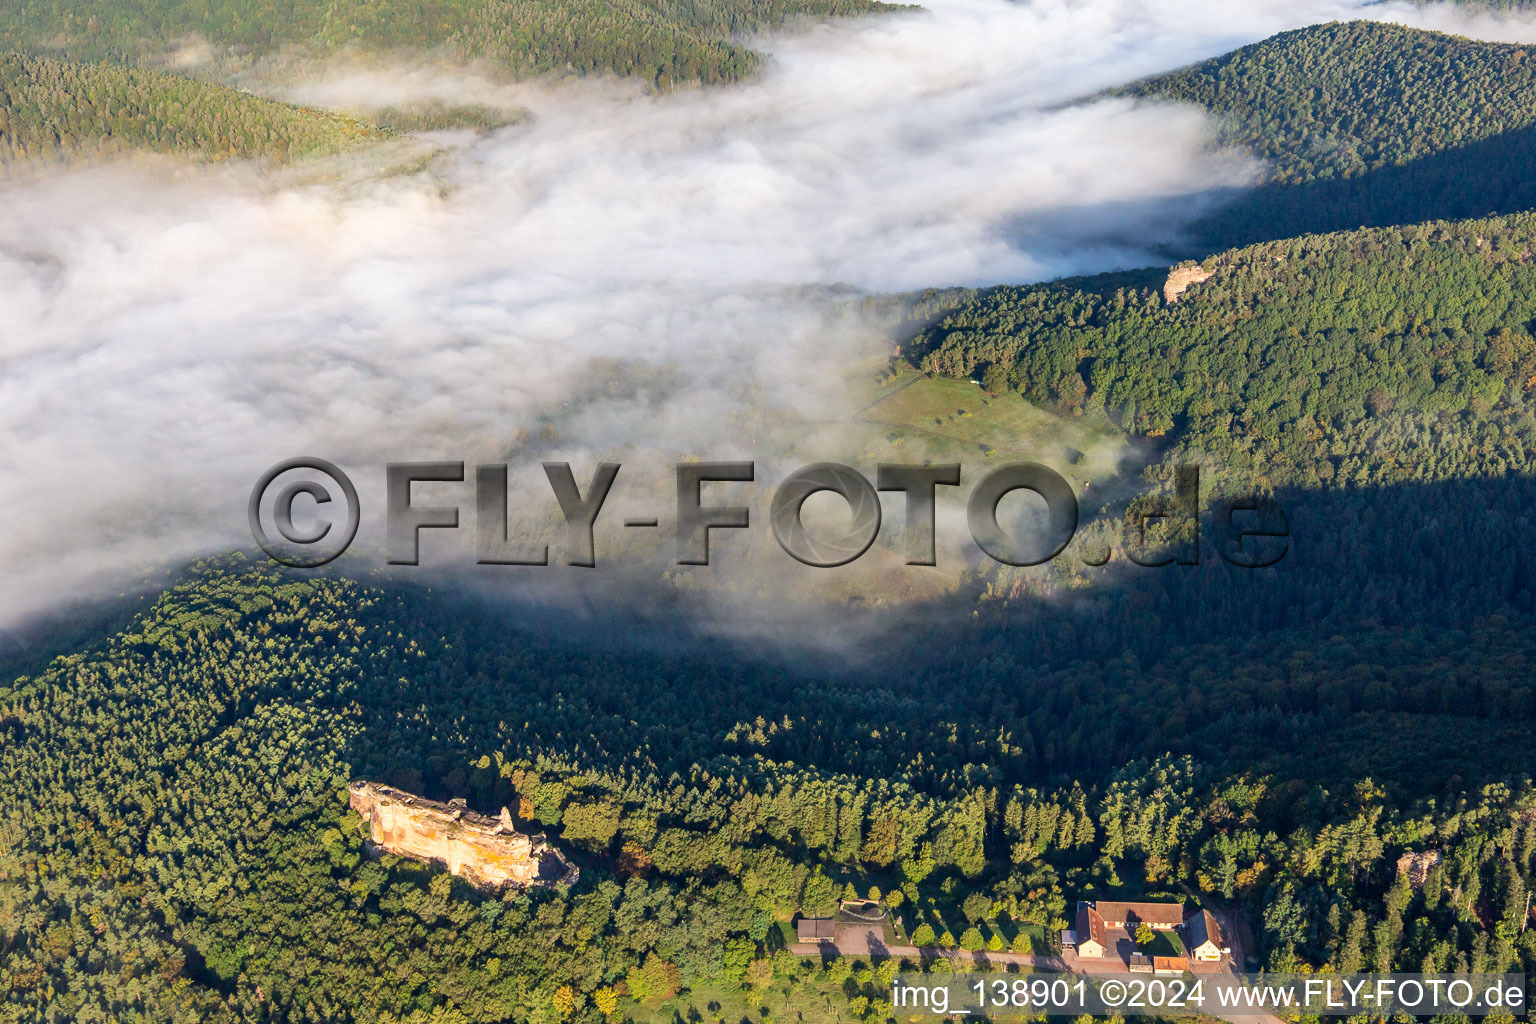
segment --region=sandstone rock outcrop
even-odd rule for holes
[[[358,780],[349,786],[349,804],[367,823],[371,844],[386,852],[436,863],[479,888],[498,889],[510,885],[544,885],[575,881],[577,870],[540,836],[532,836],[515,830],[509,811],[504,807],[499,818],[491,818],[468,810],[461,799],[444,805],[388,786]]]
[[[1443,854],[1438,850],[1432,849],[1423,851],[1405,853],[1398,860],[1396,866],[1397,874],[1401,876],[1406,874],[1411,888],[1416,891],[1422,890],[1427,880],[1428,872],[1443,863]]]
[[[1200,264],[1182,264],[1171,268],[1163,289],[1163,296],[1167,304],[1173,304],[1189,288],[1195,284],[1202,283],[1213,276],[1213,271],[1206,271]]]

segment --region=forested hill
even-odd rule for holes
[[[1287,32],[1212,60],[1129,87],[1128,93],[1193,102],[1224,115],[1224,139],[1249,147],[1273,164],[1275,180],[1290,182],[1355,175],[1524,127],[1536,120],[1536,52],[1525,46],[1490,43],[1379,22],[1330,23]]]
[[[230,562],[197,569],[124,630],[0,686],[0,1021],[142,1020],[664,1022],[688,1008],[665,1000],[685,986],[731,1021],[788,992],[791,1007],[816,992],[819,1020],[886,1024],[889,978],[788,954],[779,924],[795,911],[827,912],[841,894],[878,888],[913,928],[974,949],[990,935],[1025,952],[1064,925],[1069,901],[1120,889],[1247,904],[1267,964],[1330,963],[1338,970],[1533,969],[1536,931],[1519,928],[1536,859],[1536,798],[1527,779],[1533,753],[1507,737],[1535,713],[1527,686],[1448,699],[1441,713],[1435,696],[1459,667],[1489,657],[1477,674],[1486,682],[1530,647],[1530,634],[1492,623],[1493,642],[1451,643],[1457,667],[1392,676],[1365,688],[1375,653],[1319,637],[1316,663],[1288,655],[1283,692],[1253,695],[1272,717],[1295,716],[1299,763],[1272,780],[1253,749],[1226,766],[1178,756],[1116,761],[1105,727],[1145,710],[1190,713],[1190,699],[1137,700],[1126,692],[1131,666],[1109,661],[1048,682],[1086,710],[1095,766],[1076,783],[1038,789],[1012,765],[1017,742],[1070,744],[1072,724],[1047,714],[1029,741],[1014,707],[1040,667],[974,659],[932,679],[818,679],[814,669],[757,664],[731,653],[592,653],[512,631],[504,612],[324,577],[302,580]],[[368,860],[343,787],[359,775],[492,810],[504,804],[579,857],[583,869],[576,889],[486,898],[435,868],[392,857]],[[1357,741],[1410,768],[1407,790],[1357,774],[1326,786],[1311,777],[1329,748],[1302,707],[1314,699],[1375,728]],[[1223,673],[1211,647],[1182,653],[1171,684],[1186,692]],[[1430,849],[1444,858],[1419,890],[1393,869],[1403,851]],[[943,771],[921,789],[894,778],[900,764]],[[1375,715],[1399,698],[1427,730]],[[1135,729],[1143,744],[1179,743],[1183,729]],[[1432,748],[1443,733],[1452,768],[1443,772]],[[1507,783],[1462,782],[1493,768]],[[1494,720],[1460,719],[1477,704]],[[1239,657],[1248,672],[1268,659]]]
[[[1358,485],[1536,473],[1536,256],[1536,213],[1490,219],[1363,230],[1282,240],[1221,253],[1203,262],[1212,275],[1169,306],[1156,286],[1126,286],[1123,274],[988,290],[916,337],[911,353],[929,371],[954,376],[984,374],[991,389],[1020,389],[1027,399],[1062,409],[1105,409],[1131,431],[1165,436],[1236,476],[1275,486]]]
[[[350,46],[372,51],[440,51],[463,60],[483,59],[518,75],[606,72],[638,77],[664,88],[677,83],[715,83],[740,79],[758,69],[760,56],[732,39],[737,34],[773,28],[793,17],[849,15],[893,8],[876,0],[447,0],[382,4],[372,0],[103,0],[86,8],[69,0],[30,0],[0,6],[0,44],[30,50],[46,47],[84,58],[127,58],[172,51],[190,38],[204,39],[220,50],[265,53],[293,43],[319,54]]]
[[[1536,48],[1486,42],[1377,22],[1332,23],[1287,32],[1212,60],[1125,88],[1121,93],[1198,104],[1218,115],[1221,142],[1246,148],[1271,164],[1272,176],[1258,194],[1241,196],[1233,207],[1200,227],[1202,243],[1214,247],[1317,231],[1488,215],[1536,207]]]
[[[253,158],[276,161],[339,152],[353,146],[385,138],[384,131],[353,118],[274,102],[230,89],[169,74],[106,64],[85,64],[0,52],[0,163],[25,158],[138,149],[189,155],[204,159]]]

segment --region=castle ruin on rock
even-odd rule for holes
[[[479,888],[495,890],[510,886],[551,885],[576,882],[579,870],[542,836],[518,832],[506,807],[496,819],[468,810],[463,800],[440,803],[381,784],[360,780],[349,786],[349,805],[363,818],[368,830],[368,843],[376,850],[438,864]]]

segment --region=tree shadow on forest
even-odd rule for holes
[[[1356,176],[1319,179],[1297,184],[1273,183],[1254,189],[1233,189],[1227,204],[1196,222],[1191,231],[1192,249],[1169,254],[1196,258],[1229,248],[1306,234],[1508,214],[1536,208],[1536,126],[1531,126],[1422,157],[1403,164],[1381,167]]]
[[[864,777],[899,777],[920,750],[937,778],[963,763],[985,759],[999,784],[1092,782],[1129,761],[1172,751],[1236,772],[1271,767],[1324,784],[1370,775],[1407,797],[1433,795],[1536,772],[1536,745],[1518,742],[1536,719],[1536,694],[1525,680],[1536,655],[1536,547],[1522,543],[1536,517],[1536,481],[1510,478],[1277,492],[1290,525],[1289,552],[1274,568],[1244,571],[1221,560],[1207,531],[1200,564],[1147,569],[1116,562],[1087,588],[976,604],[973,594],[921,602],[891,613],[890,631],[863,664],[838,664],[721,644],[588,645],[581,633],[519,629],[516,610],[444,590],[406,595],[395,615],[427,654],[408,674],[389,666],[361,704],[366,724],[349,757],[364,773],[413,773],[432,797],[468,795],[476,806],[499,807],[509,790],[494,766],[473,768],[481,755],[543,753],[601,772],[745,771],[755,758]],[[759,720],[794,726],[756,739],[736,727]],[[1001,728],[1015,752],[993,750]]]

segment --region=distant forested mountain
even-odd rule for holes
[[[753,73],[760,64],[758,54],[732,40],[736,34],[776,27],[792,17],[857,14],[891,7],[873,0],[499,0],[423,0],[411,3],[378,3],[371,0],[108,0],[85,8],[68,0],[30,0],[0,8],[0,44],[30,50],[47,47],[85,58],[130,58],[171,50],[192,37],[241,51],[269,51],[290,43],[324,51],[353,46],[368,50],[444,51],[461,59],[485,59],[519,75],[608,72],[642,78],[664,88],[675,83],[732,81]]]
[[[1200,64],[1127,87],[1123,94],[1195,103],[1219,116],[1221,142],[1246,148],[1271,164],[1271,178],[1255,193],[1237,196],[1232,206],[1197,227],[1198,242],[1211,248],[1310,232],[1487,215],[1536,208],[1536,48],[1474,40],[1372,21],[1320,25],[1285,33]]]
[[[992,389],[1018,389],[1030,400],[1063,409],[1106,409],[1129,430],[1197,451],[1240,478],[1257,477],[1275,486],[1358,485],[1536,472],[1536,213],[1497,218],[1354,231],[1269,242],[1218,254],[1202,264],[1213,276],[1168,305],[1160,291],[1161,275],[1138,284],[1123,274],[985,291],[917,336],[911,351],[926,370],[947,375],[983,375]]]
[[[1223,139],[1247,146],[1273,164],[1275,180],[1289,182],[1356,175],[1511,131],[1536,121],[1536,52],[1525,46],[1481,42],[1387,23],[1352,22],[1319,25],[1284,33],[1217,58],[1131,87],[1127,92],[1195,103],[1224,115]]]
[[[349,147],[386,137],[378,128],[349,117],[282,104],[230,89],[169,74],[106,64],[83,64],[12,53],[0,55],[0,162],[25,158],[138,149],[218,160],[237,157],[276,160],[337,153]]]

